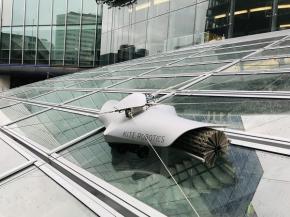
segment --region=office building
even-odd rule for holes
[[[290,30],[267,33],[223,40],[171,51],[121,63],[54,78],[20,87],[1,93],[0,98],[0,213],[4,216],[20,216],[24,217],[39,216],[137,216],[250,217],[287,217],[289,213],[289,172],[290,166],[289,149],[290,145],[289,120],[290,91],[289,80],[289,58]],[[209,167],[188,153],[171,147],[150,149],[147,156],[140,157],[133,151],[119,151],[118,147],[108,144],[103,136],[104,128],[102,123],[98,118],[102,105],[109,100],[120,100],[129,94],[135,92],[152,93],[155,97],[155,102],[174,106],[178,115],[190,119],[224,126],[231,143],[227,154],[219,157],[213,167]]]

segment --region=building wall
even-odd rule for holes
[[[214,40],[272,31],[290,28],[290,4],[289,0],[139,0],[132,7],[116,8],[109,8],[104,5],[103,14],[101,52],[101,64],[105,65],[147,55],[152,55],[166,51],[181,48],[190,45],[202,43]]]
[[[0,0],[1,12],[0,64],[24,64],[56,66],[92,67],[98,64],[100,45],[100,39],[98,36],[101,31],[101,20],[102,6],[96,4],[95,0],[4,0]]]
[[[10,89],[10,76],[5,75],[1,75],[0,78],[0,92]]]

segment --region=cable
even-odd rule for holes
[[[164,167],[169,174],[172,179],[177,186],[181,192],[182,194],[185,198],[189,205],[197,216],[197,217],[201,217],[200,216],[197,211],[191,203],[185,193],[177,182],[164,162],[154,147],[148,138],[146,134],[144,134],[147,141],[149,145],[152,149]],[[132,114],[133,113],[129,113],[131,116],[132,120],[134,120],[134,118]],[[133,122],[134,124],[134,121]]]

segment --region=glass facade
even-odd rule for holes
[[[102,5],[97,5],[94,0],[84,0],[80,1],[66,0],[2,0],[1,36],[0,59],[0,64],[18,64],[42,66],[61,66],[84,67],[93,67],[98,65],[100,49],[100,40],[99,36],[101,31],[102,15]]]
[[[105,65],[163,52],[177,49],[191,45],[203,43],[216,40],[279,30],[290,28],[289,20],[290,14],[290,8],[288,0],[265,0],[261,1],[243,0],[235,0],[237,1],[226,0],[138,0],[136,4],[128,8],[109,8],[104,4],[103,13],[101,55],[101,65]]]
[[[72,0],[1,0],[1,23],[0,64],[23,64],[45,66],[93,67],[111,64],[177,49],[216,40],[285,29],[289,28],[290,7],[288,0],[265,0],[261,1],[227,0],[139,0],[130,6],[109,8],[106,4],[98,4],[93,0],[82,0],[76,2]]]

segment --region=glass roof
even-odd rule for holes
[[[100,202],[108,212],[120,212],[124,216],[143,216],[166,216],[255,217],[289,216],[289,196],[290,142],[290,93],[289,86],[290,64],[288,53],[290,30],[222,40],[103,67],[88,70],[35,83],[0,93],[0,198],[0,215],[11,216],[40,216],[36,213],[51,210],[50,216],[94,216],[98,214],[93,208]],[[197,121],[216,124],[223,127],[232,141],[228,153],[218,158],[217,163],[211,168],[186,153],[173,147],[150,149],[148,156],[140,157],[132,147],[122,151],[120,144],[107,144],[103,134],[104,128],[102,122],[98,119],[101,107],[109,100],[120,100],[134,91],[154,94],[156,103],[172,105],[179,116]],[[25,155],[31,151],[42,157],[33,161]],[[58,171],[58,179],[43,167]],[[71,193],[84,188],[87,190],[85,194]],[[72,180],[76,182],[70,188],[64,187]],[[15,148],[15,144],[21,148],[21,152]],[[232,137],[233,132],[240,138]]]
[[[272,74],[264,74],[257,74],[235,75],[224,75],[212,76],[194,85],[189,87],[188,89],[193,90],[236,90],[259,91],[290,91],[290,74],[282,74],[278,73]]]
[[[79,97],[89,92],[70,91],[66,90],[61,90],[59,91],[51,92],[51,93],[43,95],[39,97],[34,98],[34,100],[39,101],[51,103],[62,103],[72,99],[75,98]]]
[[[129,94],[124,93],[120,93],[116,92],[117,93],[103,92],[98,92],[93,94],[77,100],[68,103],[68,105],[76,106],[84,108],[97,109],[101,109],[102,105],[109,100],[120,100]]]
[[[290,66],[290,58],[286,57],[284,58],[272,58],[266,59],[252,60],[242,61],[225,70],[227,72],[241,72],[258,70],[277,69],[289,68]]]
[[[34,114],[34,113],[39,112],[45,109],[45,107],[42,107],[29,104],[21,103],[19,103],[12,106],[0,109],[0,112],[1,124],[8,124],[8,123],[24,117]]]
[[[44,89],[34,88],[23,87],[23,88],[12,89],[12,90],[4,92],[3,95],[6,96],[10,96],[23,99],[29,99],[40,95],[45,94],[49,91],[48,89]]]
[[[122,80],[116,80],[109,79],[105,80],[92,80],[80,82],[77,84],[69,87],[72,88],[82,88],[86,89],[93,88],[104,88],[112,85],[121,81]]]
[[[250,132],[262,133],[266,135],[269,133],[274,136],[284,137],[290,139],[290,132],[284,127],[290,120],[290,99],[272,99],[245,97],[226,97],[206,96],[202,97],[196,96],[175,96],[166,99],[163,103],[173,105],[175,108],[178,114],[186,118],[198,121],[218,124],[219,125],[225,125],[227,128],[238,129]]]
[[[168,77],[170,78],[139,78],[133,79],[117,85],[116,85],[111,88],[128,89],[165,89],[170,87],[175,86],[179,84],[188,80],[188,78],[186,77],[178,77],[174,78]]]
[[[216,61],[230,60],[239,59],[251,53],[252,52],[247,51],[245,52],[241,52],[235,53],[237,52],[232,53],[228,53],[216,55],[206,56],[202,56],[187,58],[179,62],[178,63],[178,64],[185,63],[197,63],[201,62]]]
[[[46,148],[47,149],[52,149],[64,144],[78,137],[91,131],[102,126],[101,122],[98,119],[81,115],[71,113],[62,111],[53,110],[49,110],[31,117],[15,123],[8,126],[8,129],[28,138],[29,139]]]
[[[83,216],[84,217],[95,217],[97,216],[74,197],[64,190],[40,170],[33,167],[17,174],[0,183],[0,208],[2,216],[19,216],[26,217],[39,216],[44,214],[46,215],[60,217],[66,216],[75,217]]]
[[[4,173],[23,164],[29,160],[27,159],[15,150],[2,140],[0,138],[0,176]],[[0,188],[1,190],[1,186]]]
[[[166,159],[166,164],[169,169],[186,194],[190,201],[201,216],[244,216],[245,213],[251,212],[257,213],[257,216],[269,216],[263,207],[269,205],[274,195],[277,196],[283,192],[283,184],[280,182],[285,182],[286,188],[289,184],[290,178],[287,171],[290,167],[290,158],[244,148],[232,146],[227,156],[219,159],[215,166],[209,169],[200,162],[184,153],[173,148],[157,149],[162,159]],[[103,136],[100,134],[89,138],[60,153],[63,157],[94,175],[105,180],[115,186],[164,213],[169,216],[195,216],[182,195],[155,155],[151,150],[148,158],[140,160],[134,152],[129,151],[125,153],[120,153],[117,146],[113,146],[106,143]],[[275,202],[281,210],[277,209],[273,210],[268,208],[274,216],[279,213],[287,214],[289,211],[289,206],[282,207],[286,204],[284,198],[277,197]],[[280,167],[285,171],[284,175],[278,172]],[[264,189],[266,186],[269,190]]]

